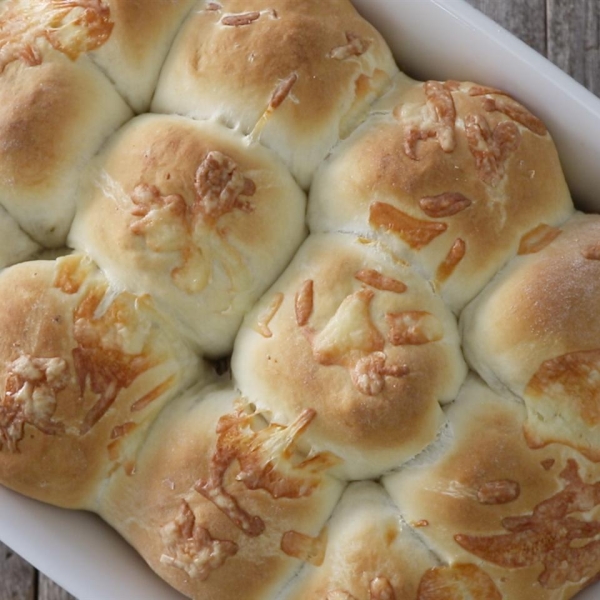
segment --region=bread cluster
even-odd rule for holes
[[[346,0],[0,0],[0,483],[56,506],[95,511],[129,542],[157,574],[184,595],[200,600],[567,600],[598,577],[600,562],[600,217],[575,211],[552,140],[543,122],[504,91],[473,82],[413,80],[399,70],[383,38]]]

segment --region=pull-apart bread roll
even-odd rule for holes
[[[167,401],[200,378],[206,381],[208,372],[184,343],[168,327],[164,319],[154,310],[151,300],[114,290],[87,257],[75,255],[54,261],[34,261],[5,269],[0,276],[0,328],[3,333],[0,339],[0,479],[2,483],[27,495],[64,507],[93,508],[100,488],[106,479],[117,470],[130,468],[137,440]]]
[[[554,145],[543,123],[518,103],[501,91],[469,83],[429,81],[425,83],[415,83],[402,76],[397,79],[395,88],[374,107],[371,117],[332,153],[316,173],[309,200],[309,225],[312,231],[350,231],[361,235],[382,237],[402,256],[418,264],[435,284],[450,307],[458,312],[518,249],[524,235],[529,235],[531,245],[548,234],[548,226],[558,225],[569,217],[573,208]]]
[[[600,466],[565,445],[554,445],[533,450],[528,444],[524,432],[526,412],[521,403],[499,397],[473,375],[465,385],[458,399],[449,409],[449,428],[437,444],[400,472],[385,478],[384,483],[407,521],[422,524],[416,531],[443,561],[450,564],[472,563],[493,579],[495,592],[483,597],[487,600],[559,600],[572,597],[581,589],[595,580],[600,569],[600,549],[597,539],[600,532]]]
[[[35,240],[47,246],[63,246],[75,209],[76,195],[81,169],[115,129],[132,116],[131,111],[98,68],[84,54],[102,45],[110,36],[112,25],[101,2],[77,2],[6,0],[0,7],[0,154],[0,203]]]
[[[294,423],[287,426],[267,421],[235,392],[220,385],[200,391],[193,390],[163,411],[141,448],[132,473],[118,472],[105,489],[99,512],[108,522],[113,524],[165,580],[188,596],[204,600],[272,600],[305,561],[325,552],[326,542],[323,527],[342,491],[342,484],[325,473],[336,458],[326,454],[299,454],[298,441],[311,425],[305,414],[299,414]]]
[[[592,460],[600,462],[600,321],[597,312],[600,301],[600,216],[578,214],[562,227],[554,230],[553,240],[534,252],[518,257],[503,271],[465,311],[462,319],[465,353],[471,364],[490,385],[501,392],[506,390],[524,399],[528,415],[525,431],[531,447],[541,447],[556,442],[572,446]]]
[[[435,296],[427,282],[405,264],[394,259],[378,244],[348,234],[310,236],[284,274],[248,315],[237,337],[232,360],[234,379],[241,392],[262,409],[271,411],[278,422],[290,423],[297,413],[307,409],[315,412],[314,422],[306,436],[315,447],[333,452],[343,460],[335,472],[351,479],[376,476],[412,457],[435,438],[442,419],[439,403],[453,400],[465,376],[466,368],[461,355],[456,321],[439,297]]]
[[[176,33],[196,0],[103,0],[113,26],[110,36],[106,43],[93,51],[90,55],[92,59],[108,76],[136,113],[147,112],[155,88],[159,73]]]
[[[93,510],[122,534],[157,574],[187,597],[204,600],[567,600],[600,574],[600,320],[594,311],[600,299],[600,217],[575,213],[553,142],[542,121],[501,90],[466,82],[416,81],[400,73],[382,36],[344,0],[0,0],[0,484],[56,506]]]
[[[87,184],[82,190],[79,209],[68,240],[71,245],[90,254],[112,279],[133,292],[151,294],[166,313],[172,315],[206,355],[219,356],[231,351],[234,336],[244,315],[289,261],[305,235],[304,216],[306,197],[274,154],[259,145],[248,147],[241,136],[220,125],[174,116],[144,115],[134,119],[114,136],[90,169]]]
[[[417,600],[436,597],[418,595],[420,580],[430,570],[438,566],[437,561],[427,548],[402,520],[400,513],[382,487],[372,482],[350,483],[322,534],[327,540],[327,551],[322,555],[316,553],[291,583],[284,596],[286,600],[376,600],[405,599]]]
[[[359,15],[348,0],[257,0],[251,3],[245,0],[226,0],[215,2],[200,0],[175,41],[162,72],[152,105],[152,111],[190,115],[195,118],[216,118],[271,147],[280,155],[303,187],[308,187],[315,168],[339,139],[347,135],[366,113],[370,103],[383,93],[397,69],[387,46],[378,32]]]

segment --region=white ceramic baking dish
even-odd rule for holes
[[[557,143],[574,197],[583,209],[600,211],[600,169],[597,164],[600,156],[600,100],[535,52],[461,0],[354,0],[355,5],[384,35],[395,53],[401,67],[417,78],[456,79],[473,80],[506,89],[545,120]],[[115,533],[95,516],[61,510],[41,504],[0,488],[0,539],[81,600],[182,600],[181,596],[166,585],[146,567],[141,558]],[[600,600],[600,583],[580,595],[577,600]]]

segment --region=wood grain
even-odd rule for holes
[[[488,16],[546,57],[595,94],[600,96],[600,2],[596,0],[466,0],[473,6]]]
[[[41,573],[39,573],[38,588],[38,600],[75,600],[75,598],[47,577]]]
[[[595,94],[600,96],[600,2],[596,0],[466,0],[471,4],[563,69]],[[74,598],[15,554],[7,547],[0,543],[0,600],[75,600]]]
[[[0,542],[0,598],[3,600],[33,600],[37,599],[36,570],[6,546]]]
[[[36,570],[7,546],[0,542],[0,600],[76,600],[75,598],[47,577]]]
[[[467,0],[469,3],[543,55],[547,57],[546,0]]]
[[[548,58],[597,95],[600,95],[600,6],[597,0],[548,0]]]

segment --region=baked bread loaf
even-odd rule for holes
[[[593,310],[600,297],[600,217],[575,212],[550,134],[543,123],[504,91],[471,82],[415,81],[399,71],[383,38],[346,0],[264,1],[0,0],[0,402],[0,484],[57,506],[95,511],[126,539],[158,575],[186,596],[199,600],[566,600],[597,579],[600,568],[600,320]]]
[[[86,53],[105,43],[112,31],[109,8],[102,2],[58,2],[51,0],[36,2],[10,0],[3,3],[0,25],[0,104],[3,108],[0,117],[0,203],[34,240],[48,247],[60,247],[64,244],[75,210],[79,178],[83,169],[109,135],[134,114],[102,72],[93,65]]]
[[[300,3],[295,0],[258,0],[250,6],[245,0],[229,0],[225,2],[199,2],[176,39],[162,70],[152,104],[152,112],[176,113],[202,119],[214,118],[262,142],[280,155],[303,187],[308,188],[315,168],[339,139],[345,137],[368,111],[369,105],[388,87],[391,77],[398,71],[390,51],[378,32],[360,16],[348,0],[304,0]]]
[[[137,446],[163,406],[199,378],[206,382],[210,372],[155,309],[151,299],[115,290],[88,257],[76,254],[54,261],[30,261],[4,270],[0,275],[0,295],[3,307],[1,317],[3,334],[0,344],[0,354],[3,367],[3,396],[0,408],[0,463],[3,476],[15,490],[60,506],[92,509],[97,507],[97,495],[115,469],[134,470]]]
[[[598,379],[600,360],[597,343],[600,335],[600,325],[593,315],[600,289],[600,218],[596,215],[585,215],[578,213],[561,227],[553,230],[554,241],[535,252],[520,256],[510,263],[461,316],[465,354],[492,388],[506,390],[524,400],[528,412],[524,432],[530,447],[540,448],[554,442],[573,447],[592,461],[600,461],[600,417],[596,408],[600,387]]]
[[[316,416],[306,435],[313,448],[330,451],[344,460],[334,471],[345,479],[374,478],[416,454],[434,439],[444,418],[439,404],[453,399],[465,377],[466,368],[462,358],[455,319],[426,281],[407,265],[397,261],[380,244],[348,234],[310,235],[284,274],[248,315],[237,337],[232,362],[235,387],[260,409],[270,411],[278,422],[288,422],[304,410],[316,410]]]
[[[90,166],[86,183],[81,189],[79,207],[69,235],[69,244],[88,253],[117,284],[137,294],[150,294],[193,341],[205,356],[219,357],[231,351],[234,337],[244,315],[288,262],[306,234],[304,220],[306,198],[278,158],[262,147],[247,148],[242,137],[221,126],[174,116],[144,115],[132,120],[114,136]]]
[[[90,57],[99,68],[104,71],[120,93],[137,114],[147,112],[154,92],[160,71],[175,36],[182,23],[197,0],[152,0],[152,6],[149,11],[148,2],[125,0],[106,0],[102,7],[110,17],[111,33],[105,42],[90,52]]]
[[[226,383],[207,388],[197,387],[178,400],[160,416],[137,455],[135,477],[120,469],[105,488],[99,513],[129,540],[163,578],[190,597],[233,599],[239,598],[241,589],[247,598],[275,598],[279,590],[296,572],[302,560],[316,560],[312,555],[325,553],[326,539],[319,536],[342,491],[343,483],[327,475],[326,471],[337,458],[321,453],[308,460],[296,453],[296,446],[310,421],[308,413],[286,426],[267,422]],[[165,438],[172,440],[165,447]]]
[[[296,600],[311,598],[331,598],[338,600],[350,597],[359,598],[385,598],[393,595],[397,598],[416,598],[423,573],[438,567],[437,561],[427,548],[403,521],[401,514],[380,485],[369,481],[349,483],[327,526],[327,552],[316,561],[309,561],[291,583],[285,597]]]
[[[401,75],[391,91],[373,108],[372,115],[346,140],[339,144],[319,169],[312,185],[308,220],[311,231],[340,231],[381,238],[399,255],[420,267],[453,310],[460,311],[506,261],[517,253],[521,242],[534,244],[547,233],[546,226],[555,226],[566,220],[573,208],[554,145],[543,123],[502,91],[471,83],[447,82],[414,82]]]
[[[469,376],[458,398],[448,411],[448,423],[438,442],[402,472],[384,478],[384,485],[408,522],[422,523],[418,533],[443,562],[481,565],[494,582],[494,592],[481,598],[538,598],[543,600],[573,596],[582,586],[593,581],[598,572],[596,535],[600,510],[598,464],[586,459],[578,452],[563,444],[553,444],[543,448],[531,447],[523,433],[527,413],[521,402],[497,395],[476,376]]]

